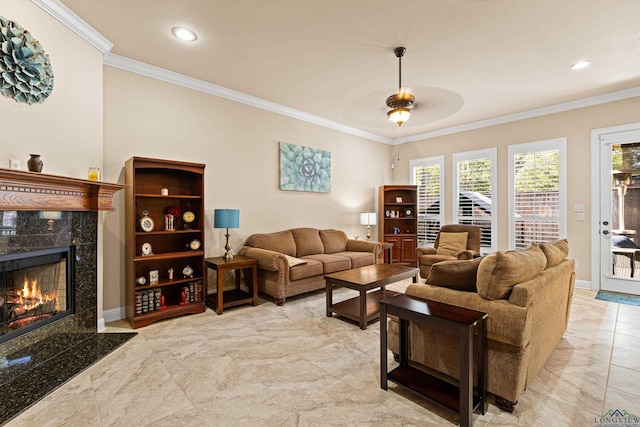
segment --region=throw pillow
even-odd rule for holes
[[[547,261],[546,257],[538,245],[533,245],[526,249],[492,253],[484,257],[481,262],[478,269],[476,286],[479,295],[484,298],[490,300],[496,300],[508,298],[514,286],[531,278],[543,271],[546,266]]]
[[[290,268],[298,265],[302,265],[307,263],[307,261],[303,259],[298,258],[288,255],[284,255],[287,259]]]
[[[454,256],[458,252],[466,249],[468,237],[468,232],[440,232],[438,239],[439,240],[437,250],[437,255],[450,255]]]
[[[295,255],[299,257],[308,255],[324,253],[324,250],[318,229],[312,228],[295,228],[291,230],[296,247],[296,251]]]
[[[276,232],[272,233],[258,234],[251,235],[246,241],[246,245],[258,248],[274,251],[293,256],[296,255],[296,246],[291,230]]]
[[[569,252],[569,248],[567,239],[563,239],[552,242],[546,242],[538,244],[545,255],[547,259],[547,268],[558,264],[567,257]]]
[[[430,274],[426,281],[427,284],[463,291],[476,292],[476,282],[477,270],[483,258],[476,258],[468,260],[457,260],[437,262],[431,266]]]
[[[341,252],[346,251],[348,237],[343,231],[331,229],[325,230],[320,230],[320,236],[324,249],[324,254],[329,254]]]

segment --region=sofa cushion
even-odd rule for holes
[[[309,261],[302,259],[298,258],[288,255],[283,255],[286,257],[289,267],[292,267],[303,264],[305,264]]]
[[[468,237],[468,232],[439,232],[439,241],[437,249],[437,255],[450,255],[454,256],[458,252],[466,249]]]
[[[533,277],[544,270],[547,261],[546,257],[538,245],[533,245],[526,249],[492,253],[483,258],[478,268],[476,285],[478,293],[481,297],[491,300],[495,300],[508,298],[514,285],[520,283]]]
[[[347,270],[351,268],[351,262],[350,258],[344,256],[340,256],[335,254],[318,254],[314,255],[308,255],[303,258],[308,259],[319,261],[323,264],[323,273],[326,274],[339,271]]]
[[[539,245],[542,251],[545,255],[547,259],[547,268],[558,264],[568,256],[569,248],[567,239],[563,239],[552,242],[548,242],[540,243]]]
[[[373,254],[370,252],[339,252],[334,254],[340,256],[347,257],[351,259],[351,268],[357,268],[365,266],[374,264],[375,262]]]
[[[319,230],[314,228],[296,228],[291,230],[295,244],[297,253],[292,255],[299,257],[302,257],[306,255],[316,254],[320,254],[324,253],[322,242],[320,238]]]
[[[323,266],[321,262],[313,260],[302,260],[306,263],[290,267],[290,280],[293,281],[323,274]]]
[[[272,233],[258,234],[251,235],[247,240],[245,245],[268,250],[282,253],[286,255],[296,256],[296,245],[291,230]]]
[[[323,246],[325,254],[329,254],[346,251],[348,237],[343,231],[331,229],[329,230],[320,230],[320,236]]]
[[[464,291],[476,292],[476,276],[482,257],[469,260],[456,260],[439,262],[432,265],[429,276],[426,280],[427,284]]]

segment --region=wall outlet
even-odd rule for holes
[[[10,161],[9,168],[11,169],[18,170],[21,168],[21,164],[20,160],[11,159]]]

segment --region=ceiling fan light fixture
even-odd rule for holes
[[[400,126],[404,123],[410,118],[411,112],[410,108],[401,107],[397,107],[387,112],[387,115],[390,120]]]
[[[396,47],[394,52],[399,61],[399,79],[398,92],[390,96],[386,99],[386,104],[388,108],[392,108],[387,113],[388,118],[399,126],[406,122],[410,117],[412,111],[411,108],[415,102],[415,98],[411,93],[403,92],[401,81],[401,59],[407,49],[403,47]]]

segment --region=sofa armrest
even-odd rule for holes
[[[408,295],[484,312],[488,314],[487,327],[487,337],[492,340],[523,348],[530,342],[532,330],[532,317],[528,309],[510,303],[506,300],[488,300],[481,297],[475,292],[462,291],[425,284],[410,284],[404,292]]]
[[[422,255],[433,255],[437,254],[437,249],[432,247],[420,247],[416,248],[416,253],[418,261],[419,261]]]
[[[381,246],[378,242],[362,240],[348,239],[346,246],[346,251],[355,252],[370,252],[375,255],[376,260],[381,250]]]
[[[269,271],[284,271],[288,270],[288,262],[286,258],[282,253],[264,249],[247,246],[241,248],[238,254],[241,255],[256,259],[258,260],[258,268]]]
[[[457,252],[455,256],[459,260],[469,260],[479,256],[479,252],[478,252],[474,250],[473,250],[468,249]]]

